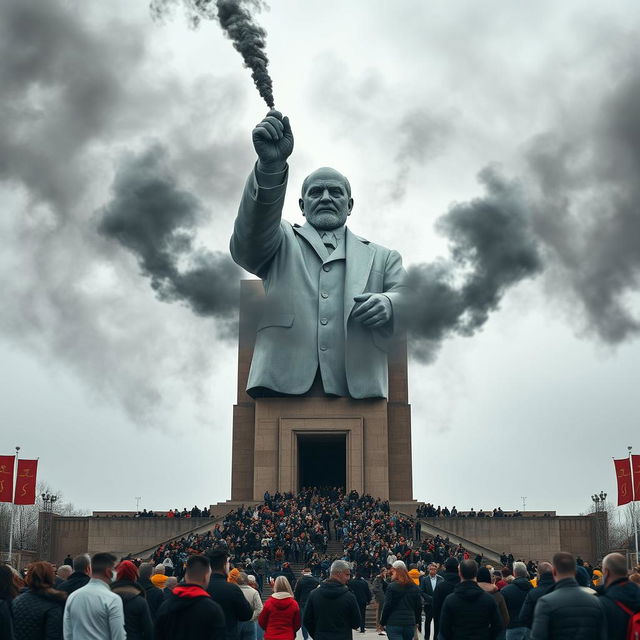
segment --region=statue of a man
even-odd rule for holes
[[[325,394],[358,398],[387,397],[388,381],[387,350],[390,339],[401,324],[406,291],[404,284],[405,273],[399,253],[370,242],[353,234],[345,225],[354,205],[349,180],[333,168],[320,168],[304,179],[299,205],[306,222],[302,226],[281,220],[288,175],[287,159],[292,153],[294,141],[289,119],[273,109],[253,130],[253,144],[259,160],[246,183],[230,244],[231,255],[237,264],[263,279],[267,305],[259,322],[247,390],[253,396],[304,395],[320,381]]]

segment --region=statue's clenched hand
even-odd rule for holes
[[[271,110],[261,122],[253,129],[252,136],[254,147],[259,159],[259,168],[266,172],[277,172],[283,170],[287,159],[293,152],[294,140],[288,117],[283,117],[279,111]]]
[[[355,303],[360,303],[354,311],[352,315],[355,320],[370,328],[380,328],[392,319],[392,306],[390,300],[386,295],[378,293],[364,293],[354,297]]]

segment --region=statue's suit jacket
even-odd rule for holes
[[[258,324],[256,340],[247,389],[266,388],[280,393],[298,395],[304,394],[312,385],[321,360],[326,354],[318,336],[324,329],[320,322],[327,305],[336,304],[343,310],[344,344],[331,345],[331,349],[342,349],[337,355],[343,357],[349,395],[354,398],[387,397],[388,389],[387,351],[394,332],[402,325],[406,300],[405,273],[399,253],[357,237],[347,227],[345,231],[344,262],[344,299],[339,301],[322,287],[323,270],[335,257],[329,255],[317,232],[310,225],[298,226],[281,220],[286,188],[286,172],[281,185],[273,188],[260,188],[254,170],[247,180],[230,244],[231,255],[236,263],[263,280],[267,303]],[[355,305],[354,297],[364,292],[383,293],[390,299],[393,310],[393,320],[381,329],[371,329],[354,320],[351,315]]]

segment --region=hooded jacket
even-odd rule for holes
[[[519,614],[521,625],[531,628],[533,621],[534,613],[536,604],[540,598],[546,594],[555,584],[552,572],[548,572],[540,575],[536,587],[528,592]]]
[[[119,580],[111,585],[111,590],[115,593],[120,596],[123,602],[123,609],[125,621],[125,629],[127,636],[127,640],[152,640],[153,636],[153,625],[149,608],[146,600],[144,588],[130,580]]]
[[[475,581],[466,580],[459,583],[451,594],[445,600],[441,611],[439,629],[440,637],[444,640],[494,640],[504,630],[503,623],[494,597],[485,592]]]
[[[56,588],[65,592],[69,595],[78,589],[85,586],[90,581],[90,576],[84,572],[75,571],[64,581]]]
[[[522,627],[526,626],[519,615],[527,595],[533,588],[529,580],[524,577],[518,577],[500,591],[506,602],[510,619],[508,627],[510,629]]]
[[[138,584],[143,588],[150,611],[152,619],[155,620],[158,611],[164,600],[164,596],[163,591],[154,585],[149,578],[138,578]]]
[[[250,621],[253,614],[253,608],[248,602],[238,585],[227,581],[225,575],[218,573],[213,573],[208,584],[207,591],[213,600],[219,604],[222,608],[226,622],[227,632],[227,640],[237,640],[238,621]]]
[[[294,640],[297,630],[301,627],[300,609],[298,604],[295,600],[292,595],[287,592],[276,592],[266,601],[262,610],[258,618],[258,623],[264,631],[264,636],[265,640]]]
[[[322,582],[319,587],[310,593],[304,611],[303,624],[314,640],[352,640],[352,629],[357,629],[361,623],[360,611],[355,597],[349,589],[335,580],[329,579]]]
[[[223,611],[219,604],[213,601],[207,592],[201,586],[190,584],[175,586],[170,596],[159,608],[155,625],[155,640],[225,640],[226,635],[225,618]]]
[[[320,583],[318,579],[309,574],[310,575],[303,575],[297,582],[294,589],[294,596],[299,604],[300,607],[304,607],[311,592],[318,587]]]
[[[626,578],[622,578],[612,583],[599,593],[599,597],[605,611],[607,621],[608,637],[611,640],[626,640],[627,634],[627,628],[630,616],[617,604],[618,601],[634,613],[640,611],[640,588]]]
[[[506,603],[502,594],[495,584],[483,582],[478,582],[478,586],[495,599],[499,611],[502,618],[505,630],[510,620],[509,612]]]
[[[413,580],[414,583],[419,586],[420,584],[420,577],[421,579],[420,571],[416,569],[411,569],[408,573],[409,577]]]

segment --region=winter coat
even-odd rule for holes
[[[402,585],[394,580],[389,585],[386,591],[384,603],[380,618],[380,624],[383,626],[414,626],[421,623],[422,607],[422,600],[418,586],[414,584]]]
[[[138,584],[144,589],[147,602],[152,619],[155,620],[157,615],[158,610],[165,600],[163,591],[157,587],[148,579],[139,579]]]
[[[258,623],[264,631],[264,636],[265,640],[294,640],[297,631],[301,625],[300,609],[298,604],[291,594],[287,592],[277,592],[272,595],[264,604],[262,611],[258,618]]]
[[[58,589],[65,592],[69,595],[78,589],[83,587],[90,581],[90,576],[83,572],[73,572],[67,579],[60,584],[57,588]]]
[[[555,584],[552,572],[542,574],[538,580],[536,587],[528,592],[519,615],[522,626],[531,628],[533,621],[535,607],[539,599],[547,593]]]
[[[454,589],[453,593],[448,595],[443,604],[440,617],[439,632],[441,640],[491,640],[497,638],[503,630],[503,622],[498,609],[495,598],[483,590],[475,581],[466,580],[459,583]]]
[[[443,573],[443,581],[439,583],[434,593],[432,602],[434,623],[435,633],[434,637],[438,638],[439,622],[440,614],[445,598],[453,592],[455,588],[460,582],[460,578],[457,572],[448,571]]]
[[[240,589],[252,608],[253,612],[251,620],[253,622],[257,621],[258,617],[261,612],[263,608],[263,604],[262,600],[258,591],[252,587],[248,585],[240,585]]]
[[[355,597],[348,587],[331,578],[322,582],[319,587],[310,593],[304,610],[303,625],[314,640],[352,640],[352,629],[358,629],[361,622],[360,611]]]
[[[29,589],[16,597],[11,604],[13,617],[14,635],[16,640],[61,640],[63,636],[63,620],[64,602],[67,594],[53,589],[47,592],[37,591]]]
[[[501,591],[508,609],[510,619],[508,629],[517,628],[527,626],[520,620],[520,612],[527,595],[533,588],[529,580],[524,577],[518,577],[505,587]]]
[[[175,586],[169,599],[164,602],[158,610],[155,625],[155,640],[225,640],[226,636],[225,616],[221,606],[212,600],[208,593],[200,586],[189,584]]]
[[[483,590],[494,598],[503,621],[504,628],[506,629],[510,620],[509,612],[504,598],[501,592],[494,584],[482,582],[478,584]]]
[[[119,580],[111,585],[111,590],[122,598],[123,605],[123,609],[125,621],[125,629],[127,636],[127,640],[152,640],[153,636],[153,625],[150,612],[149,607],[146,601],[144,589],[139,585],[133,582],[126,580]]]
[[[0,640],[14,640],[13,624],[11,608],[11,604],[9,600],[0,599]]]
[[[620,602],[634,613],[640,611],[640,588],[625,577],[615,581],[605,588],[599,595],[599,599],[603,606],[607,622],[608,636],[609,640],[626,640],[627,634],[627,628],[630,616],[616,603]]]
[[[367,581],[362,578],[356,578],[349,581],[347,585],[354,595],[360,607],[365,607],[371,600],[371,592]]]
[[[580,587],[574,578],[565,578],[555,583],[554,587],[538,600],[535,610],[530,640],[604,640],[608,638],[606,630],[604,610],[599,598],[591,591]]]
[[[237,627],[239,621],[248,621],[252,618],[253,610],[238,585],[227,581],[225,576],[219,573],[212,573],[207,590],[213,601],[218,603],[222,607],[226,621],[227,635],[227,640],[237,640]]]
[[[304,607],[311,592],[319,586],[320,582],[318,579],[310,575],[303,575],[297,582],[294,591],[294,596],[300,607]]]

